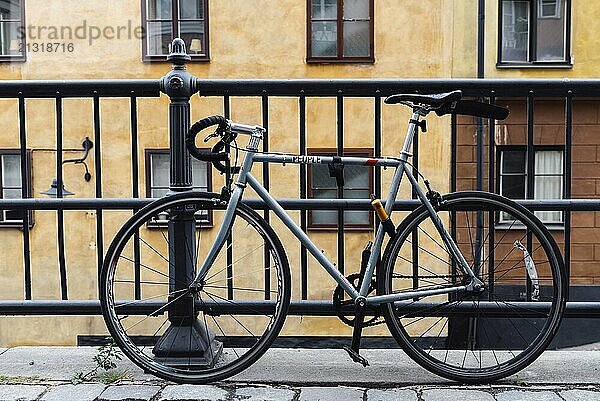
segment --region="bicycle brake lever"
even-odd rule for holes
[[[207,142],[212,138],[219,137],[220,135],[219,131],[218,129],[204,138],[203,142]]]

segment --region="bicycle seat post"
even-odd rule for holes
[[[404,162],[408,161],[408,158],[412,156],[411,150],[414,138],[414,136],[417,132],[417,128],[421,122],[419,120],[423,112],[419,111],[415,108],[412,115],[410,119],[404,144],[400,153],[400,159]]]

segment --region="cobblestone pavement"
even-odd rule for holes
[[[397,388],[371,388],[347,386],[299,386],[226,383],[214,385],[176,385],[162,382],[130,383],[107,385],[96,383],[73,384],[51,381],[26,384],[0,384],[0,401],[26,400],[55,401],[174,401],[191,400],[214,401],[263,401],[267,400],[280,401],[435,401],[452,401],[459,400],[492,401],[600,401],[600,386],[543,386],[529,387],[507,386],[480,386],[476,387],[454,386],[443,387],[437,386],[416,386]]]
[[[212,400],[235,401],[248,400],[339,401],[463,401],[600,401],[600,352],[591,350],[548,351],[526,369],[492,386],[461,386],[431,374],[418,366],[399,350],[363,350],[372,362],[370,368],[363,368],[350,361],[343,350],[271,349],[252,367],[228,380],[211,385],[176,385],[146,374],[126,359],[117,362],[117,368],[129,374],[128,381],[118,384],[106,385],[95,381],[74,385],[70,381],[80,372],[88,372],[96,366],[92,358],[99,352],[93,347],[15,347],[0,350],[0,400],[71,401],[151,401]]]

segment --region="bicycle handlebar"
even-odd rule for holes
[[[229,125],[228,121],[222,116],[212,116],[201,119],[192,125],[186,135],[186,146],[191,155],[197,159],[202,161],[211,162],[217,170],[223,173],[227,173],[227,166],[221,162],[229,160],[229,156],[228,152],[223,152],[226,143],[221,139],[214,145],[210,152],[197,148],[195,142],[197,134],[204,129],[218,124],[217,131],[219,134],[224,132],[228,129]]]

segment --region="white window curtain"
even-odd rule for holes
[[[535,154],[535,171],[534,194],[534,199],[561,199],[563,196],[563,151],[537,151]],[[562,223],[562,212],[558,211],[536,211],[535,214],[542,222],[549,223]]]

